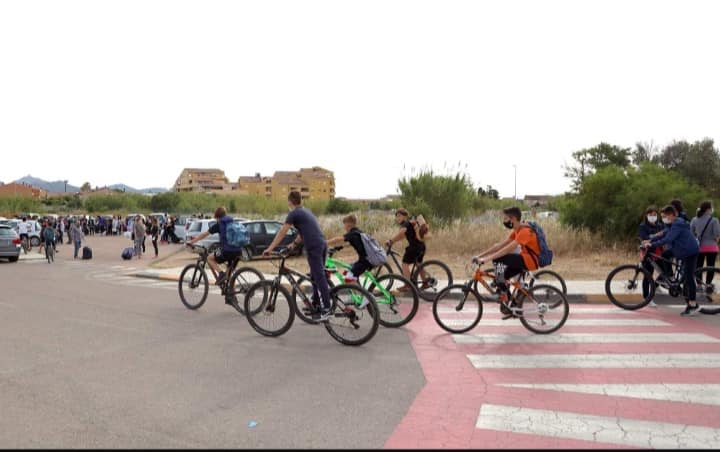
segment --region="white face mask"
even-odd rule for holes
[[[671,224],[672,222],[673,221],[668,218],[665,218],[665,216],[662,220],[664,224]]]
[[[648,215],[647,218],[648,222],[653,224],[657,222],[657,216],[655,215]]]

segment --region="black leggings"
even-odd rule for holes
[[[700,253],[698,257],[697,267],[701,268],[705,266],[704,262],[707,261],[707,267],[714,267],[718,253],[714,252],[715,253]],[[708,284],[712,283],[714,276],[714,272],[707,272],[706,281],[707,285]]]
[[[695,272],[697,267],[698,255],[692,255],[694,256],[689,256],[682,259],[683,283],[683,294],[685,297],[686,301],[696,301],[696,296],[697,284],[695,278]]]
[[[153,237],[152,242],[154,249],[156,258],[158,255],[158,241],[157,237]]]
[[[492,261],[494,265],[501,263],[506,266],[504,273],[505,281],[525,271],[526,267],[521,254],[509,254]],[[498,282],[498,289],[505,291],[509,290],[505,282]]]

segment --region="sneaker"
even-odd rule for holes
[[[219,272],[218,277],[215,283],[215,285],[221,285],[224,281],[226,276],[225,272],[221,272],[223,271]]]
[[[399,292],[409,292],[413,289],[411,287],[407,285],[403,285],[396,290]]]
[[[648,304],[647,306],[655,308],[659,307],[658,306],[655,302],[651,300]]]
[[[332,314],[331,310],[329,309],[324,309],[319,312],[314,313],[312,317],[312,319],[318,322],[322,323],[326,322],[331,318]]]
[[[696,315],[700,312],[701,308],[698,303],[694,306],[690,306],[688,303],[685,310],[680,314],[683,316],[692,316]]]
[[[360,304],[358,305],[356,305],[358,309],[364,309],[369,303],[370,305],[370,300],[365,297],[364,296]]]

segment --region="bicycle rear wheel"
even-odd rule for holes
[[[435,260],[431,260],[422,263],[416,269],[411,279],[413,284],[417,287],[419,296],[427,301],[434,301],[442,290],[452,285],[453,283],[452,273],[448,266],[442,262]]]
[[[483,313],[482,299],[478,293],[467,285],[455,284],[444,289],[433,303],[433,315],[437,324],[446,331],[455,334],[462,334],[476,327],[480,321]]]
[[[226,294],[226,299],[232,302],[234,307],[242,314],[245,315],[244,304],[244,296],[254,284],[264,279],[263,274],[251,267],[243,267],[236,270],[233,274],[230,280],[230,284]]]
[[[695,277],[697,284],[697,298],[700,302],[704,297],[704,301],[712,303],[714,302],[714,297],[717,297],[714,277],[720,276],[720,269],[715,267],[703,267],[695,271]]]
[[[339,342],[345,345],[356,346],[366,343],[376,334],[379,324],[379,316],[377,304],[373,296],[366,290],[356,285],[342,284],[332,288],[330,292],[332,303],[332,315],[325,324],[328,333]]]
[[[403,326],[412,320],[416,314],[419,306],[419,296],[415,287],[405,278],[400,275],[394,274],[386,274],[376,279],[375,282],[363,281],[363,287],[367,286],[368,290],[375,298],[379,313],[379,322],[382,326],[394,328]],[[407,287],[411,290],[405,291],[399,291],[399,287]]]
[[[620,266],[611,271],[606,280],[605,285],[605,292],[611,302],[622,309],[631,310],[639,309],[645,306],[653,299],[656,289],[656,285],[650,273],[643,268],[637,265],[628,264]],[[643,296],[643,281],[647,281],[648,285],[648,292],[647,296]]]
[[[529,285],[530,288],[537,285],[550,285],[556,287],[562,291],[563,295],[567,296],[567,288],[566,283],[562,276],[555,272],[551,270],[542,270],[533,274],[533,276],[530,280]]]
[[[178,285],[181,302],[189,309],[195,310],[201,307],[207,299],[209,288],[208,278],[206,273],[198,264],[190,264],[184,268],[181,273]]]
[[[563,293],[556,287],[548,285],[536,285],[528,290],[528,296],[521,294],[518,298],[518,303],[522,310],[520,317],[521,323],[529,330],[538,334],[548,334],[556,331],[563,326],[566,321],[569,314],[569,305],[567,299]]]
[[[295,312],[291,303],[291,298],[287,289],[274,280],[261,280],[250,287],[245,295],[244,308],[248,320],[253,329],[262,335],[272,337],[280,336],[289,330],[294,320]]]

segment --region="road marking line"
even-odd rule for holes
[[[644,318],[632,319],[575,319],[569,318],[564,325],[571,326],[671,326],[671,324],[660,320]],[[507,320],[497,319],[482,319],[479,325],[484,326],[511,326],[514,324]],[[449,319],[441,318],[443,323],[450,326],[458,326],[467,325],[473,320],[469,319]]]
[[[453,335],[454,342],[465,344],[476,344],[535,343],[559,344],[578,343],[701,343],[705,342],[720,343],[720,339],[699,333],[624,333],[620,334],[594,333],[561,333],[552,335],[512,334],[487,334],[465,335]]]
[[[634,315],[658,311],[656,309],[650,310],[646,309],[635,311],[624,310],[619,308],[603,308],[581,307],[571,304],[570,307],[570,315],[575,313],[590,314],[603,314]],[[456,311],[452,308],[438,308],[438,314],[463,314]],[[487,312],[488,306],[485,306],[484,316]],[[477,313],[477,310],[472,311]]]
[[[511,354],[487,354],[483,355],[473,354],[466,355],[474,367],[486,369],[494,368],[498,369],[559,368],[585,368],[604,369],[619,368],[623,369],[650,368],[720,368],[720,353],[649,353],[645,354]]]
[[[644,384],[500,384],[499,386],[519,388],[581,393],[655,400],[714,405],[720,405],[720,384]]]
[[[483,404],[476,423],[476,428],[517,433],[532,434],[556,438],[573,439],[604,443],[608,443],[647,448],[715,448],[720,442],[720,429],[679,424],[646,421],[624,418],[598,416],[569,412],[533,409],[499,405]]]

